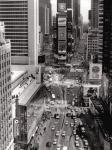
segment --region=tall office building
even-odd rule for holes
[[[4,27],[4,23],[2,22],[0,22],[0,150],[13,150],[13,132],[12,125],[13,127],[12,120],[12,113],[11,96],[11,68],[10,70],[11,62],[11,48],[10,41],[5,39],[4,33],[5,33]]]
[[[111,78],[112,76],[112,1],[110,0],[99,0],[99,49],[98,62],[101,63],[102,63],[103,68],[103,72],[107,73]]]
[[[39,0],[39,25],[41,26],[41,30],[44,36],[44,33],[45,35],[47,30],[47,34],[49,30],[49,34],[51,31],[52,18],[51,5],[50,0]],[[47,28],[46,26],[47,24]]]
[[[80,28],[79,24],[80,16],[80,0],[73,0],[73,35],[76,42],[80,37]]]
[[[63,66],[64,65],[68,62],[69,62],[69,58],[71,53],[72,53],[72,40],[73,42],[72,33],[72,15],[71,0],[70,1],[64,0],[57,0],[57,10],[56,21],[54,23],[54,36],[53,38],[54,42],[55,62],[58,64]]]
[[[72,8],[72,1],[74,0],[68,0],[66,2],[67,4],[67,8],[70,9]]]
[[[49,34],[50,32],[49,19],[49,9],[46,5],[45,10],[45,34]]]
[[[91,24],[92,28],[98,28],[98,0],[91,0]]]
[[[98,34],[99,41],[98,50],[98,63],[102,63],[103,51],[103,33],[104,19],[104,3],[103,5],[104,0],[99,0],[98,13],[99,11],[98,16],[98,21],[99,19],[98,28],[99,34],[98,32],[99,36]]]
[[[80,12],[80,0],[73,0],[73,25],[78,25],[79,24]]]
[[[38,6],[39,8],[38,1],[39,0],[0,0],[0,21],[3,21],[5,24],[5,35],[6,39],[11,39],[11,60],[12,64],[28,64],[32,65],[37,63],[39,61],[35,59],[39,58],[38,57],[38,50],[39,32],[39,25],[38,17],[39,11]]]

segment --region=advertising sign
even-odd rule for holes
[[[58,30],[58,39],[59,41],[62,40],[66,41],[66,27],[59,27]]]
[[[102,65],[100,64],[95,64],[91,63],[89,67],[89,79],[93,79],[92,80],[96,79],[100,79],[101,81],[102,75]]]
[[[19,136],[19,123],[18,119],[14,118],[13,123],[13,131],[14,137],[16,140],[17,136]]]
[[[66,42],[62,41],[58,41],[58,51],[66,51]]]
[[[62,12],[66,10],[66,3],[58,3],[58,12]]]
[[[59,17],[58,20],[58,26],[66,26],[66,18],[64,17]]]
[[[89,96],[94,95],[92,94],[90,93],[94,93],[95,96],[96,93],[97,97],[99,97],[100,93],[100,91],[101,85],[96,85],[88,84],[84,84],[83,87],[83,96],[89,97]]]

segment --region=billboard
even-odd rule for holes
[[[58,51],[66,51],[66,42],[64,41],[58,41]]]
[[[58,3],[58,12],[62,12],[66,10],[66,3]]]
[[[62,40],[66,41],[66,33],[67,35],[66,31],[66,27],[58,27],[58,39],[59,41]]]
[[[89,79],[91,80],[98,79],[96,80],[101,80],[102,78],[102,66],[103,65],[99,64],[90,63],[89,70]]]
[[[88,84],[84,84],[83,87],[83,96],[88,97],[92,96],[94,94],[95,95],[96,94],[98,98],[100,95],[101,85],[96,85]]]
[[[66,17],[58,17],[58,26],[66,26],[66,21],[67,23]]]
[[[19,137],[19,120],[16,118],[14,118],[13,121],[13,135],[16,142],[17,140],[18,135]]]

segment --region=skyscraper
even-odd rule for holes
[[[69,8],[67,9],[72,8],[72,0],[67,0],[66,4],[67,2],[67,8]]]
[[[98,50],[98,62],[101,63],[102,63],[103,53],[103,33],[104,19],[104,3],[103,5],[104,0],[99,0],[99,4],[98,9],[99,12],[98,17],[99,22],[98,25],[98,30],[99,34],[98,32],[99,36],[98,34],[99,41]]]
[[[98,28],[98,0],[91,0],[91,24],[92,28]]]
[[[13,148],[13,137],[12,120],[12,113],[11,96],[11,68],[10,70],[11,62],[11,47],[10,42],[9,40],[5,40],[4,35],[5,32],[4,27],[4,23],[2,22],[0,22],[0,150],[12,150]]]
[[[73,25],[78,25],[79,24],[80,10],[80,0],[73,0]]]
[[[38,10],[39,5],[38,4],[38,0],[0,0],[0,21],[3,21],[5,24],[5,35],[6,39],[11,39],[11,60],[12,64],[28,64],[32,65],[36,63],[38,61],[36,61],[38,50],[39,32],[39,27],[38,23],[39,23],[38,19],[38,15],[39,9]]]
[[[79,25],[80,15],[80,0],[73,0],[73,35],[76,42],[79,37],[80,39],[80,29]]]
[[[70,1],[64,0],[57,0],[57,9],[56,22],[54,22],[54,35],[53,39],[54,41],[55,61],[56,63],[63,66],[64,65],[68,62],[69,62],[72,51],[72,40],[73,42],[72,34],[72,15],[71,0]]]
[[[103,68],[103,72],[107,73],[111,78],[112,76],[112,1],[110,0],[99,0],[99,52],[98,59],[99,63],[102,63]]]
[[[45,34],[49,34],[50,32],[49,19],[49,9],[46,5],[45,10]]]
[[[45,35],[47,30],[47,34],[49,30],[49,34],[51,29],[52,18],[51,5],[50,0],[39,0],[39,25],[41,26],[41,30],[44,36],[44,33]],[[46,26],[47,24],[47,28]]]

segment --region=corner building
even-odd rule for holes
[[[11,41],[11,63],[14,64],[35,65],[33,64],[37,63],[38,53],[39,35],[39,16],[38,18],[39,7],[38,0],[0,0],[0,21],[3,21],[5,25],[5,35],[6,39],[10,39]]]
[[[4,23],[2,22],[0,22],[0,87],[1,85],[0,90],[0,150],[13,150],[13,132],[12,125],[13,127],[12,120],[12,112],[11,95],[11,72],[10,68],[11,64],[11,47],[10,42],[9,40],[5,40],[4,35]]]

